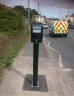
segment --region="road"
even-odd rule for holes
[[[68,70],[74,70],[74,32],[69,31],[68,36],[67,38],[66,38],[62,36],[54,36],[52,39],[52,37],[47,34],[49,34],[49,30],[48,29],[44,29],[43,31],[43,35],[46,41],[47,40],[48,41],[47,46],[48,47],[50,47],[48,48],[52,51],[50,51],[53,62],[56,66],[61,67]],[[74,74],[73,75],[74,77]]]
[[[48,48],[48,52],[51,54],[51,57],[53,65],[57,67],[58,69],[59,70],[60,70],[58,73],[60,72],[60,75],[63,79],[65,86],[63,86],[63,92],[65,89],[65,92],[63,93],[67,94],[68,93],[69,94],[73,96],[74,96],[73,89],[74,91],[74,32],[73,31],[69,31],[68,36],[67,38],[66,38],[62,36],[54,36],[52,39],[52,37],[47,34],[49,34],[49,30],[48,29],[44,29],[43,32],[43,37],[45,41],[47,41],[46,45],[44,45]],[[65,93],[66,91],[67,93]]]

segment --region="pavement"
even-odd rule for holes
[[[74,81],[71,75],[71,71],[70,73],[69,71],[62,68],[58,66],[57,67],[58,63],[56,62],[57,64],[54,63],[53,60],[51,52],[51,48],[47,47],[48,45],[49,47],[49,39],[48,41],[46,37],[45,39],[45,35],[47,35],[47,33],[44,33],[43,41],[44,42],[39,44],[39,58],[38,75],[39,87],[31,87],[31,85],[33,78],[33,42],[32,44],[29,36],[29,38],[25,45],[19,53],[17,57],[14,59],[13,63],[9,68],[5,70],[5,73],[3,78],[2,85],[0,87],[0,96],[74,96]],[[46,32],[46,28],[44,31]],[[55,58],[55,55],[54,56]]]

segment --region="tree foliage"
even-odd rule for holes
[[[13,10],[18,12],[27,17],[28,13],[24,7],[22,6],[15,6],[13,9]]]
[[[53,20],[51,19],[56,20],[60,20],[57,18],[49,18],[49,20]]]
[[[68,20],[68,23],[71,23],[71,20]]]
[[[10,32],[14,33],[14,30],[16,34],[17,31],[16,30],[20,31],[20,30],[24,28],[23,25],[23,20],[21,16],[17,14],[20,14],[15,12],[14,12],[11,10],[6,10],[5,8],[2,10],[0,10],[0,32]]]
[[[28,8],[24,8],[23,6],[16,6],[10,10],[8,10],[5,6],[4,8],[1,4],[0,6],[0,32],[11,32],[16,34],[18,29],[18,31],[19,31],[24,28],[23,22],[23,18],[21,17],[25,16],[28,17]],[[31,9],[30,7],[30,19],[34,17],[34,16],[38,14],[36,10],[35,9]]]
[[[24,8],[23,6],[15,6],[13,9],[14,11],[18,11],[23,15],[27,17],[28,17],[28,8]],[[36,16],[38,13],[35,9],[31,9],[30,7],[29,11],[30,9],[30,18],[33,18],[35,14]]]

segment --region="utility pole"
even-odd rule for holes
[[[3,0],[3,4],[4,6],[4,2]]]
[[[39,1],[38,3],[38,15],[39,13]]]
[[[59,19],[61,19],[61,10],[60,8]]]
[[[38,17],[39,19],[39,1],[38,3]],[[37,18],[37,23],[38,21],[38,20]]]
[[[52,17],[52,22],[53,20],[53,15]]]
[[[69,4],[68,11],[68,16],[69,14],[70,4],[70,0],[69,0]]]
[[[69,4],[68,11],[68,17],[69,17],[69,13],[70,5],[70,0],[69,0]],[[70,18],[67,19],[69,20]]]
[[[30,31],[30,0],[28,0],[28,31]]]
[[[40,13],[40,23],[41,21],[41,11]]]

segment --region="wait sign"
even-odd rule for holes
[[[41,26],[33,26],[33,29],[38,29],[39,30],[40,29],[41,31]]]
[[[41,26],[33,26],[33,33],[41,33]]]

